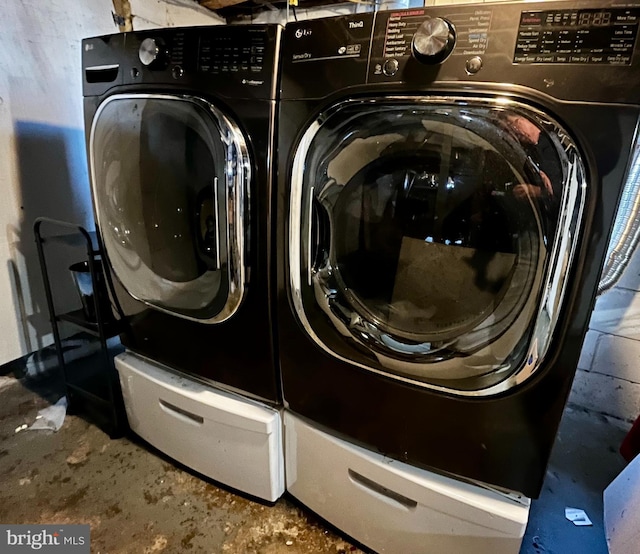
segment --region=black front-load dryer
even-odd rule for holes
[[[539,495],[554,437],[571,385],[594,300],[611,228],[634,148],[640,110],[640,55],[637,42],[640,7],[611,7],[608,2],[547,2],[449,6],[364,14],[288,24],[284,35],[278,143],[278,318],[286,436],[287,488],[293,495],[363,543],[383,552],[518,552],[531,498]]]
[[[274,500],[282,486],[254,488],[243,469],[256,463],[264,453],[270,477],[281,474],[279,416],[276,409],[280,396],[271,320],[270,266],[271,253],[272,171],[280,29],[277,25],[247,25],[164,29],[91,38],[83,41],[83,74],[85,123],[95,214],[112,286],[112,296],[127,353],[117,361],[130,423],[135,431],[166,452],[199,471],[252,494]],[[253,434],[266,439],[258,451],[246,450]],[[217,441],[238,455],[238,459],[210,446]],[[224,425],[237,431],[222,437]],[[259,410],[253,415],[243,414],[245,408]],[[230,477],[220,469],[224,464]]]

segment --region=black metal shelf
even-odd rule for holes
[[[107,271],[104,282],[98,278],[98,272],[101,268],[102,254],[99,236],[96,231],[89,231],[78,225],[48,218],[37,218],[34,223],[34,232],[59,366],[63,374],[67,395],[69,410],[87,414],[109,433],[111,437],[121,436],[127,428],[126,417],[117,372],[113,363],[114,352],[107,346],[107,339],[118,336],[123,318],[115,319],[109,305],[105,308],[111,313],[102,313],[106,304],[99,301],[100,295],[106,295],[108,290],[100,290],[111,285]],[[68,248],[82,249],[89,269],[94,295],[95,319],[90,319],[83,309],[57,314],[44,245],[52,243],[61,244]],[[100,342],[100,349],[86,357],[66,362],[59,326],[61,322],[68,322]],[[43,225],[50,234],[42,234]],[[116,312],[121,313],[120,307],[116,305]]]
[[[62,314],[56,316],[59,321],[69,322],[88,333],[98,338],[102,333],[106,339],[111,338],[118,335],[120,327],[116,321],[107,321],[103,323],[102,332],[98,323],[99,322],[89,320],[82,309],[72,311]]]
[[[69,246],[84,247],[87,243],[87,239],[89,239],[92,249],[93,250],[98,251],[98,240],[96,231],[85,231],[86,235],[81,232],[60,234],[41,237],[43,244],[52,243],[57,243]],[[53,220],[44,220],[48,222]]]

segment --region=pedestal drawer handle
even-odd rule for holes
[[[205,422],[203,417],[185,410],[167,402],[159,398],[159,403],[161,407],[164,411],[169,413],[175,416],[180,416],[187,419],[191,423],[195,423],[201,425]]]
[[[416,508],[418,503],[413,500],[385,487],[366,477],[350,469],[348,471],[350,479],[354,482],[362,486],[399,504],[405,508],[412,509]]]

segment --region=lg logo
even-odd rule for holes
[[[311,29],[302,29],[300,28],[295,31],[295,36],[298,40],[304,36],[310,36],[312,33]]]

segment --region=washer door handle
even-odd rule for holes
[[[217,271],[221,269],[220,245],[220,225],[218,191],[218,178],[214,176],[212,188],[206,187],[201,190],[196,200],[197,208],[194,221],[195,229],[196,241],[198,248],[198,256],[206,265],[208,270],[213,271]],[[209,214],[209,203],[211,203],[211,211]]]
[[[307,235],[307,275],[308,285],[311,286],[312,282],[312,278],[315,268],[322,266],[325,261],[324,256],[328,255],[332,242],[330,232],[331,228],[330,217],[322,203],[314,194],[314,188],[311,186],[307,212],[307,220],[308,224]]]

